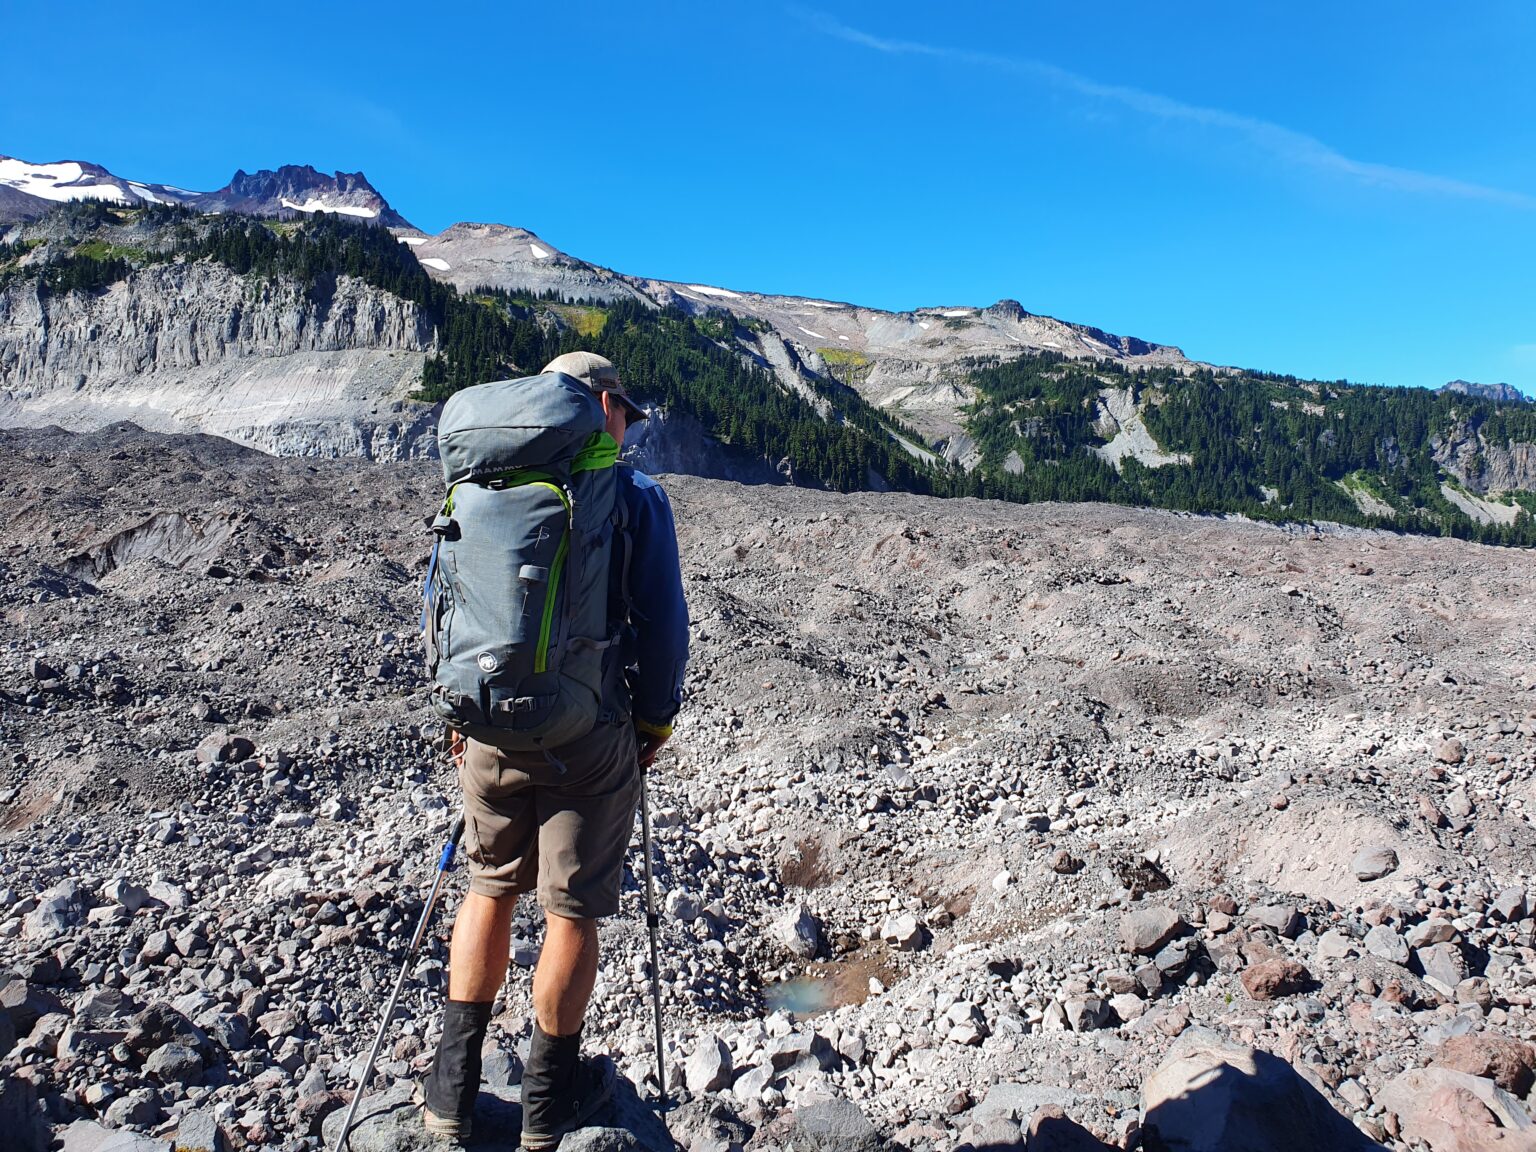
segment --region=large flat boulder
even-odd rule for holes
[[[1190,1029],[1176,1041],[1163,1063],[1144,1083],[1141,1091],[1146,1147],[1157,1152],[1295,1152],[1299,1149],[1328,1149],[1332,1152],[1359,1152],[1379,1148],[1333,1108],[1328,1101],[1281,1058],[1231,1041],[1205,1029]]]

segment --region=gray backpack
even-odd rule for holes
[[[434,710],[451,726],[480,741],[508,749],[549,751],[589,733],[605,710],[604,653],[618,641],[610,625],[609,582],[615,524],[622,516],[622,501],[615,501],[617,445],[604,429],[604,414],[598,399],[580,383],[560,372],[469,387],[450,397],[439,420],[438,448],[448,491],[433,529],[437,536],[426,582],[423,621]]]

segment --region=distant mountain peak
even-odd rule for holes
[[[1530,403],[1531,399],[1514,387],[1506,383],[1486,384],[1457,379],[1444,384],[1438,391],[1442,393],[1456,393],[1497,402],[1516,403]]]
[[[324,212],[349,216],[390,227],[411,228],[411,224],[395,211],[361,171],[353,173],[338,171],[328,176],[310,165],[283,165],[275,170],[263,169],[250,173],[239,169],[224,188],[201,196],[196,206],[205,211],[215,210],[260,215],[286,216]]]

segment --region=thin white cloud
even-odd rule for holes
[[[1261,119],[1219,109],[1189,104],[1169,97],[1128,86],[1105,84],[1041,61],[883,37],[852,28],[819,11],[796,8],[792,10],[824,34],[889,55],[925,56],[1029,75],[1062,90],[1113,103],[1148,116],[1235,132],[1282,161],[1343,175],[1363,183],[1406,192],[1471,199],[1527,209],[1536,208],[1536,196],[1410,169],[1355,159],[1306,134]]]

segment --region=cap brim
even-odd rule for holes
[[[627,423],[631,424],[640,421],[649,419],[648,413],[625,394],[617,392],[610,392],[625,408],[627,415]]]

